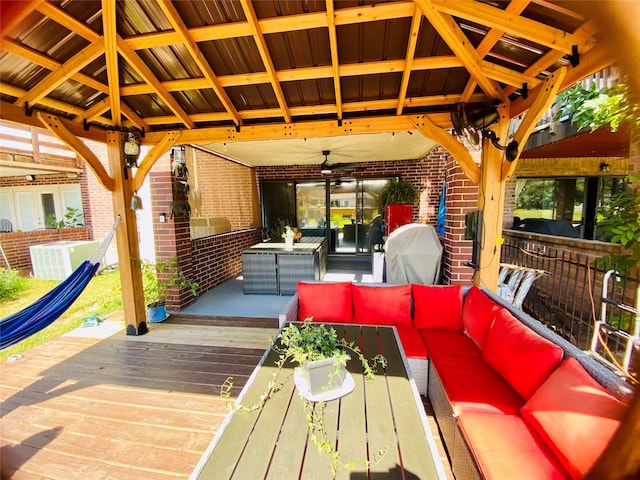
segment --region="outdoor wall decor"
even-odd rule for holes
[[[186,164],[185,147],[181,146],[172,149],[172,186],[173,200],[171,203],[171,217],[189,219],[191,214],[191,208],[188,200],[190,188],[188,181],[189,172]]]

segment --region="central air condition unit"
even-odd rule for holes
[[[81,264],[95,253],[99,247],[99,241],[59,241],[46,244],[29,246],[34,278],[50,280],[62,280],[66,278]]]

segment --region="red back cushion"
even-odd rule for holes
[[[462,331],[462,305],[463,295],[461,286],[432,286],[413,284],[412,288],[414,311],[413,319],[415,328],[424,328],[454,330]]]
[[[560,364],[563,356],[563,350],[552,342],[542,337],[512,316],[508,310],[501,308],[497,314],[488,335],[482,355],[483,360],[501,376],[515,390],[527,401],[533,394]]]
[[[412,327],[411,306],[411,284],[405,285],[378,287],[357,285],[353,285],[352,289],[354,313],[354,323],[363,324],[406,326]]]
[[[485,344],[488,333],[496,313],[501,306],[494,302],[492,299],[485,295],[479,287],[473,285],[470,289],[464,299],[462,313],[463,327],[465,332],[476,344],[480,349],[484,349]]]
[[[522,416],[543,438],[574,478],[582,478],[591,468],[611,439],[619,424],[626,407],[612,396],[591,377],[576,359],[568,357],[561,365],[535,393],[521,409]]]
[[[351,282],[334,282],[310,283],[300,282],[297,285],[298,301],[298,320],[302,321],[310,317],[315,321],[322,322],[352,323],[353,319],[352,297],[351,290]]]

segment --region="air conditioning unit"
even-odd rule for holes
[[[50,243],[30,246],[30,253],[34,278],[53,280],[62,280],[69,276],[76,268],[95,253],[99,246],[99,241],[60,241]]]

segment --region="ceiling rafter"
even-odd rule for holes
[[[19,57],[26,59],[35,64],[50,70],[54,70],[60,68],[62,64],[40,53],[27,48],[10,39],[4,38],[2,42],[2,49]],[[79,72],[68,77],[71,79],[94,89],[102,93],[109,93],[108,86],[89,76]]]
[[[535,75],[539,72],[547,70],[552,65],[565,56],[564,53],[556,50],[551,50],[542,56],[523,72],[528,75]],[[591,35],[595,34],[597,30],[594,23],[589,21],[578,27],[581,31]],[[591,49],[586,49],[581,56],[582,60],[594,48],[602,48],[598,46],[595,46]],[[508,87],[504,90],[509,96],[515,89],[512,87]]]
[[[343,115],[342,108],[342,97],[340,75],[340,69],[337,45],[337,37],[335,19],[335,14],[333,0],[326,0],[326,6],[327,10],[326,14],[328,25],[329,41],[331,56],[331,70],[334,86],[337,118],[341,120]]]
[[[253,37],[268,75],[277,100],[284,118],[287,123],[291,122],[291,116],[280,84],[277,78],[276,71],[271,56],[261,29],[252,3],[247,0],[241,0],[242,8],[251,28]]]
[[[423,0],[416,0],[416,2],[423,13],[449,47],[462,61],[465,67],[476,81],[480,87],[490,99],[499,99],[502,103],[507,103],[508,99],[498,84],[486,76],[482,70],[482,61],[468,39],[451,16],[435,10],[431,1]]]
[[[26,101],[30,104],[35,104],[58,86],[63,83],[71,76],[83,68],[101,55],[104,51],[102,38],[92,43],[68,60],[58,68],[54,70],[43,80],[16,101],[16,105],[24,105]]]
[[[492,6],[488,4],[471,0],[458,0],[451,2],[440,0],[430,0],[430,4],[435,9],[443,13],[462,18],[484,25],[490,28],[495,28],[554,50],[559,50],[571,55],[573,44],[582,47],[588,46],[591,42],[590,38],[575,34],[570,34],[547,25],[517,15]]]
[[[110,103],[111,117],[116,127],[120,127],[122,122],[121,113],[120,79],[117,44],[116,9],[116,3],[110,0],[102,0],[102,17],[104,37],[105,62],[109,87],[109,99]]]
[[[191,120],[188,115],[178,103],[174,97],[166,89],[156,77],[150,69],[140,58],[122,39],[118,34],[117,36],[117,46],[120,53],[125,59],[147,83],[151,85],[155,92],[170,109],[179,117],[181,122],[186,126],[194,129],[195,125]]]
[[[68,15],[65,11],[48,2],[43,2],[38,5],[37,10],[46,17],[65,27],[72,32],[81,36],[88,41],[93,43],[99,39],[100,35],[94,31],[85,24]]]
[[[213,90],[233,121],[237,125],[241,125],[242,121],[238,112],[222,86],[218,80],[216,75],[205,58],[197,44],[191,37],[189,31],[173,5],[169,0],[159,0],[159,4],[161,8],[177,33],[183,45],[184,45],[202,73],[207,80],[209,88]]]
[[[422,18],[422,13],[418,7],[414,5],[414,11],[405,59],[405,64],[397,103],[396,114],[401,116],[403,108],[413,64],[417,42],[418,35]]]
[[[84,112],[82,109],[57,100],[47,98],[43,98],[38,103],[43,106],[57,110],[68,112],[75,115],[80,115]],[[0,93],[13,97],[20,97],[26,94],[26,90],[3,83],[0,83]]]
[[[505,31],[496,28],[492,28],[487,33],[476,49],[478,56],[483,59],[498,42],[505,33]],[[512,0],[505,9],[505,11],[511,14],[518,15],[529,5],[530,0]],[[463,101],[467,102],[474,90],[477,84],[473,78],[470,78],[463,92]]]

